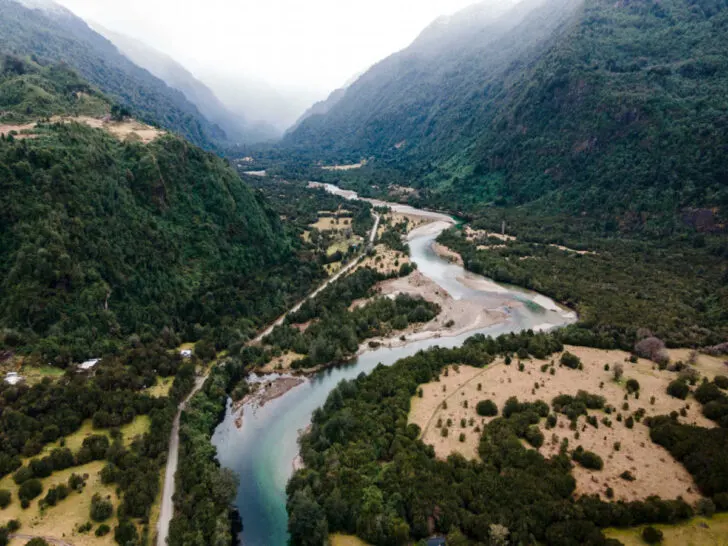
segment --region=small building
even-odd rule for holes
[[[194,352],[190,349],[183,349],[180,352],[180,356],[181,354],[182,358],[188,359],[192,357],[193,353]]]
[[[426,545],[429,546],[446,546],[446,538],[444,537],[433,537],[428,539],[427,538]]]
[[[78,368],[83,371],[88,371],[93,369],[98,363],[101,359],[97,358],[93,359],[91,359],[84,362],[78,365]]]
[[[21,382],[24,381],[24,377],[23,377],[16,372],[8,372],[5,377],[5,382],[10,385],[16,385]]]

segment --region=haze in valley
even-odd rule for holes
[[[407,46],[426,26],[439,16],[450,14],[470,4],[473,0],[373,0],[366,2],[341,2],[334,0],[314,0],[303,3],[291,0],[232,2],[225,0],[194,0],[181,3],[173,0],[57,0],[64,6],[99,28],[133,39],[176,60],[211,89],[227,108],[253,122],[264,122],[281,132],[290,126],[308,107],[388,55]]]

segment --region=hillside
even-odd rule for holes
[[[728,127],[725,116],[728,81],[728,10],[725,2],[683,0],[615,2],[608,0],[534,2],[527,0],[502,14],[491,11],[486,3],[429,27],[409,48],[381,62],[360,78],[328,113],[307,119],[283,143],[311,159],[336,159],[377,156],[379,168],[396,168],[407,182],[422,189],[429,202],[477,212],[480,204],[517,205],[537,201],[553,210],[608,214],[620,224],[642,224],[649,215],[689,215],[702,208],[712,229],[720,229],[728,202],[727,163]]]
[[[217,97],[212,90],[199,80],[183,66],[172,58],[140,41],[104,28],[98,25],[92,24],[94,29],[109,40],[132,62],[148,71],[171,87],[183,93],[187,100],[194,104],[207,119],[216,124],[224,130],[229,140],[236,143],[253,143],[275,138],[278,134],[274,128],[261,123],[246,119],[244,115],[232,112]]]
[[[13,0],[0,0],[0,50],[19,56],[32,56],[39,61],[53,63],[67,63],[80,73],[82,77],[97,87],[113,100],[129,108],[138,117],[144,121],[159,125],[184,137],[194,144],[210,149],[225,143],[227,138],[224,131],[204,117],[197,108],[181,92],[171,88],[162,81],[128,59],[110,42],[94,31],[83,21],[67,10],[51,2],[27,2],[28,7]]]
[[[148,339],[171,329],[187,339],[199,339],[208,326],[216,326],[215,339],[228,343],[250,334],[320,275],[318,265],[300,264],[278,218],[261,197],[247,186],[225,162],[175,136],[160,134],[147,144],[87,125],[92,116],[110,112],[110,101],[63,66],[44,67],[7,57],[0,76],[0,105],[5,113],[0,124],[8,135],[0,140],[0,347],[12,350],[39,349],[45,358],[60,364],[116,350],[132,333]],[[28,110],[42,120],[52,114],[80,117],[36,124],[28,122]],[[15,136],[8,125],[10,120],[23,123]]]

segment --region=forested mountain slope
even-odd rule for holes
[[[472,210],[482,203],[521,204],[538,200],[561,212],[612,212],[620,224],[657,213],[690,214],[693,208],[711,208],[709,225],[719,230],[728,200],[728,117],[728,12],[726,0],[603,0],[531,2],[525,1],[503,15],[461,16],[432,26],[410,48],[379,63],[355,83],[327,115],[311,117],[286,139],[285,145],[321,157],[377,156],[379,164],[405,171],[408,182],[423,188],[430,201]]]
[[[60,6],[49,3],[40,9],[32,9],[13,0],[0,0],[0,50],[20,56],[32,56],[41,61],[69,64],[91,83],[99,88],[112,99],[131,109],[137,117],[147,122],[157,124],[183,136],[191,142],[206,148],[213,148],[226,142],[226,136],[223,130],[206,119],[200,112],[181,92],[171,88],[162,81],[130,61],[109,41],[88,27],[85,22]]]
[[[216,124],[224,130],[229,140],[235,143],[253,143],[273,139],[280,135],[275,129],[267,124],[248,120],[246,115],[234,113],[221,102],[211,89],[199,80],[182,65],[167,55],[131,37],[116,33],[94,24],[94,29],[108,39],[132,62],[145,69],[171,87],[182,92],[187,99],[195,105],[206,118]]]
[[[30,133],[0,138],[0,349],[36,348],[49,360],[59,362],[107,353],[125,344],[130,334],[153,338],[166,328],[190,339],[198,339],[205,326],[216,326],[215,336],[227,336],[226,343],[252,332],[256,326],[272,318],[319,274],[317,265],[299,264],[275,212],[221,159],[171,135],[162,136],[147,145],[135,140],[121,141],[105,131],[77,123],[39,123]],[[108,114],[110,102],[64,67],[43,67],[8,57],[0,73],[0,126],[13,120],[27,122],[27,108],[45,118],[51,114]],[[38,111],[33,100],[40,97],[46,108]]]

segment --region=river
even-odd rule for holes
[[[450,293],[455,299],[468,298],[478,301],[484,308],[505,311],[508,320],[483,329],[470,331],[461,335],[420,340],[395,348],[384,347],[366,352],[346,365],[325,370],[260,408],[244,407],[243,427],[238,429],[235,423],[236,417],[229,406],[224,419],[217,428],[212,439],[222,465],[233,470],[239,476],[240,482],[236,503],[243,520],[242,542],[246,546],[283,546],[287,544],[287,520],[285,486],[293,471],[293,462],[298,453],[298,436],[309,425],[312,412],[324,403],[330,391],[343,379],[352,379],[363,373],[368,373],[380,363],[390,365],[400,359],[432,346],[451,347],[459,346],[469,337],[477,333],[493,336],[530,329],[544,330],[559,327],[575,321],[576,315],[542,295],[510,286],[504,286],[465,271],[461,266],[445,261],[432,251],[432,244],[441,231],[454,223],[453,219],[443,214],[415,209],[407,206],[370,200],[373,204],[390,206],[398,212],[425,215],[437,222],[429,228],[412,231],[409,240],[411,258],[420,271]],[[349,199],[357,199],[356,194],[325,184],[327,190]]]

